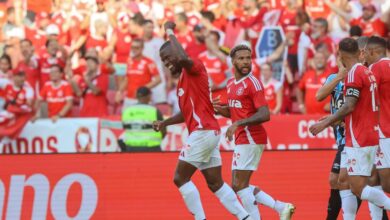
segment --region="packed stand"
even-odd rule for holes
[[[1,42],[0,74],[1,102],[3,110],[0,115],[1,129],[9,130],[6,124],[15,117],[22,118],[21,124],[41,118],[48,117],[54,121],[64,117],[102,117],[110,115],[120,115],[123,108],[137,103],[136,92],[139,87],[146,87],[152,90],[152,101],[165,115],[178,112],[175,83],[159,57],[159,49],[165,38],[161,25],[168,20],[176,22],[176,36],[188,54],[201,60],[207,69],[213,99],[220,99],[222,103],[227,103],[226,83],[233,74],[231,61],[228,56],[230,48],[242,42],[255,49],[263,28],[269,26],[280,26],[285,36],[276,49],[261,58],[254,51],[252,74],[262,81],[269,106],[272,114],[296,113],[313,114],[329,112],[329,100],[316,101],[316,92],[324,83],[328,75],[338,71],[335,45],[343,38],[349,36],[355,37],[376,35],[388,38],[390,22],[390,1],[370,0],[322,0],[284,0],[279,1],[269,0],[206,0],[202,1],[178,0],[130,1],[96,0],[56,0],[26,1],[17,0],[0,2]],[[282,59],[283,76],[275,80],[272,62]]]

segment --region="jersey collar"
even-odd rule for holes
[[[249,77],[252,76],[252,72],[249,73],[249,74],[238,81],[236,79],[234,80],[234,84],[238,84],[242,82]]]

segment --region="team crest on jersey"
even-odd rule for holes
[[[62,92],[61,90],[57,92],[57,96],[59,96],[59,97],[63,96],[63,90]]]
[[[221,67],[221,63],[219,62],[215,62],[214,64],[214,68],[220,68]]]
[[[243,94],[244,93],[244,89],[245,88],[241,87],[237,90],[236,94],[239,96]]]
[[[184,96],[184,91],[181,87],[178,91],[178,95],[180,98],[183,94]]]

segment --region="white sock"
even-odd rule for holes
[[[281,213],[285,207],[286,204],[283,202],[274,200],[272,197],[263,191],[260,190],[255,196],[257,202],[275,210],[279,213]],[[252,193],[256,187],[252,185],[250,185],[250,188],[252,189]]]
[[[215,195],[218,197],[220,201],[229,212],[234,215],[239,219],[241,220],[248,216],[249,215],[242,206],[239,202],[236,195],[232,189],[225,183],[224,183],[220,189],[215,192]]]
[[[382,207],[386,210],[390,210],[390,198],[386,196],[384,192],[373,187],[367,186],[365,186],[361,194],[361,199],[363,200],[367,200],[380,207]]]
[[[368,203],[368,204],[370,212],[371,219],[374,220],[382,220],[383,216],[383,208],[379,207],[373,203],[371,202]],[[373,186],[373,188],[377,189],[383,192],[383,190],[381,186]]]
[[[206,219],[204,211],[202,205],[199,192],[196,187],[191,180],[180,187],[179,190],[189,211],[194,215],[195,219],[196,220],[202,220]]]
[[[357,197],[353,194],[351,190],[340,190],[340,195],[342,203],[343,217],[344,220],[355,220],[356,216],[357,209],[358,205]]]
[[[241,190],[237,192],[237,194],[240,198],[243,205],[245,209],[249,214],[253,220],[260,220],[260,215],[258,207],[256,201],[256,199],[253,193],[253,189],[249,187],[246,188]]]

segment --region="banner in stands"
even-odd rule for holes
[[[268,141],[267,150],[297,150],[320,149],[329,149],[336,148],[333,129],[329,127],[315,137],[309,131],[309,127],[315,123],[322,116],[308,115],[278,115],[276,116],[272,116],[271,121],[265,124],[268,137]],[[102,119],[100,127],[100,150],[104,152],[115,150],[116,136],[118,139],[123,132],[119,119],[115,118],[111,118],[109,119]],[[163,151],[177,151],[181,149],[188,135],[187,129],[183,123],[179,125],[169,126],[167,130],[167,134],[161,146]],[[231,124],[231,120],[224,118],[218,118],[222,133],[221,135],[220,148],[223,150],[233,150],[234,144],[226,140],[225,135],[228,128]]]
[[[65,153],[88,152],[119,152],[117,141],[124,132],[119,117],[111,117],[100,119],[64,119],[60,120],[54,124],[49,120],[38,120],[37,122],[27,124],[20,137],[10,143],[1,145],[0,152],[4,154],[33,153]],[[264,125],[267,131],[268,141],[267,150],[294,150],[327,149],[336,148],[335,143],[333,129],[328,128],[318,135],[314,137],[309,131],[309,127],[317,121],[321,116],[305,115],[279,115],[271,117],[271,121]],[[163,151],[179,151],[185,142],[188,134],[185,124],[181,124],[168,127],[168,131],[166,136],[162,143],[161,147]],[[225,133],[231,123],[230,119],[222,118],[218,118],[222,131],[220,145],[221,150],[232,150],[234,145],[225,139]]]
[[[99,119],[95,118],[89,119],[78,118],[76,119],[62,119],[54,123],[47,119],[39,120],[33,123],[28,123],[23,130],[19,138],[11,142],[3,141],[0,145],[0,152],[4,154],[33,153],[64,153],[87,152],[98,152],[98,126]]]
[[[256,50],[255,50],[257,58],[265,58],[271,55],[282,43],[285,40],[285,36],[283,30],[280,26],[268,26],[263,28],[260,34],[258,41],[256,45]],[[278,59],[272,62],[273,77],[280,82],[284,82],[284,62],[287,58],[287,49],[285,49],[282,56]]]

